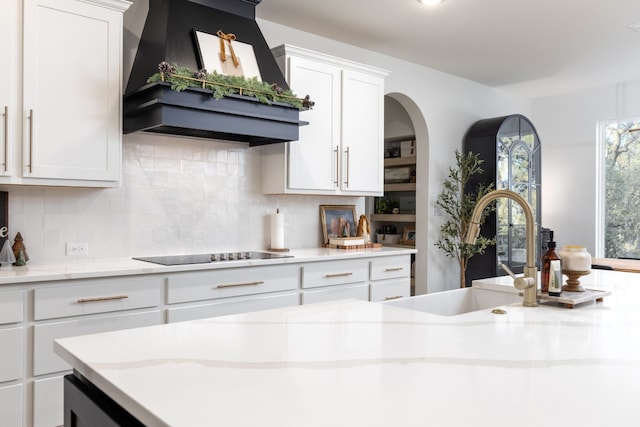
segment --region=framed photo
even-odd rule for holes
[[[261,82],[261,77],[254,51],[252,45],[234,40],[225,40],[215,35],[193,29],[196,46],[196,52],[199,58],[201,67],[206,69],[208,73],[216,72],[221,75],[242,76],[248,79],[254,77]],[[221,61],[221,40],[224,46],[226,61]],[[237,66],[234,65],[231,54],[231,47],[239,63]]]
[[[336,205],[320,205],[320,212],[323,235],[323,243],[328,243],[330,238],[341,237],[355,237],[356,233],[356,224],[355,220],[356,214],[355,209],[355,205],[346,205],[342,206]]]
[[[407,227],[404,230],[402,240],[402,244],[407,245],[414,245],[415,247],[415,228],[411,228]]]

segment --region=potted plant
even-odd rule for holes
[[[387,214],[392,212],[394,208],[399,208],[399,203],[398,201],[388,197],[380,197],[376,198],[375,205],[375,210],[377,214]]]
[[[483,162],[478,155],[471,152],[463,154],[456,150],[456,167],[449,167],[449,173],[443,184],[443,189],[437,198],[436,205],[441,208],[448,218],[440,229],[440,238],[434,245],[439,248],[449,257],[456,258],[460,268],[460,288],[466,287],[466,271],[469,259],[476,254],[482,254],[486,248],[495,243],[495,238],[489,239],[479,235],[474,245],[464,243],[464,238],[469,228],[471,216],[477,201],[486,194],[493,190],[493,184],[487,185],[480,184],[474,189],[468,189],[471,179],[474,175],[483,173],[481,166]],[[489,214],[495,210],[495,203],[491,203],[483,212],[481,219],[481,225]]]

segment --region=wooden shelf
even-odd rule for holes
[[[373,221],[396,222],[415,222],[416,218],[416,214],[370,214],[370,220]]]
[[[410,192],[415,192],[416,190],[416,183],[399,183],[395,184],[384,184],[384,191],[387,192],[400,192],[405,191]]]
[[[385,158],[384,161],[384,166],[387,167],[402,166],[411,165],[415,165],[416,163],[416,159],[415,155],[410,157],[403,157]]]
[[[383,247],[390,247],[410,249],[414,249],[415,247],[415,245],[406,245],[398,243],[399,244],[382,244]]]
[[[415,139],[415,135],[403,135],[405,136],[388,137],[384,138],[384,142],[397,142],[409,140],[413,140]]]

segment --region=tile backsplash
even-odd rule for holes
[[[82,258],[111,258],[163,254],[265,249],[269,243],[269,215],[279,209],[285,216],[285,245],[291,248],[318,247],[321,243],[319,204],[355,204],[358,215],[364,211],[364,198],[358,197],[263,195],[260,188],[260,148],[250,148],[245,144],[145,134],[123,136],[122,186],[118,188],[103,189],[54,187],[0,186],[0,190],[9,191],[9,237],[13,243],[16,232],[21,232],[31,261],[47,261],[65,260],[65,243],[87,242],[90,253]]]

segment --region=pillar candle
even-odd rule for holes
[[[276,213],[271,215],[271,248],[276,249],[285,249],[284,236],[284,214],[280,213],[278,208]]]

